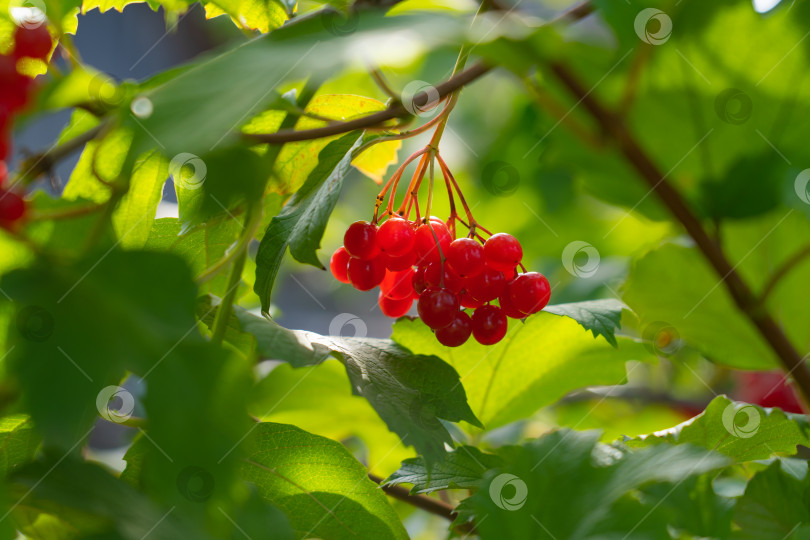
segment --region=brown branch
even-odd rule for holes
[[[772,349],[787,372],[791,375],[801,391],[806,404],[810,404],[810,372],[802,357],[776,322],[761,306],[750,288],[743,280],[720,248],[710,237],[699,220],[676,189],[665,179],[665,175],[656,165],[633,137],[621,117],[608,110],[597,100],[567,67],[558,63],[551,63],[551,71],[576,99],[580,102],[606,132],[614,138],[621,152],[636,171],[650,186],[673,215],[681,224],[719,276],[739,309],[745,314]]]
[[[387,121],[410,114],[403,104],[397,103],[386,109],[363,117],[318,128],[297,131],[289,129],[267,134],[244,134],[243,137],[254,142],[277,144],[328,137],[356,130],[382,126]],[[440,99],[477,79],[490,71],[491,67],[481,62],[474,65],[435,87]],[[414,96],[414,102],[417,106],[426,104],[430,99],[427,91],[422,91]]]
[[[97,137],[107,126],[106,122],[101,121],[98,125],[67,141],[47,151],[32,155],[23,161],[18,170],[25,171],[24,176],[34,179],[43,174],[49,173],[58,162],[67,157]]]
[[[389,496],[396,499],[433,514],[444,518],[452,522],[456,519],[457,514],[454,510],[453,506],[443,501],[422,495],[414,495],[410,494],[409,490],[400,486],[391,486],[383,485],[383,479],[370,473],[368,475],[371,480],[380,485],[381,489]],[[457,530],[466,533],[473,532],[474,528],[473,523],[467,523],[457,527]]]
[[[268,134],[243,134],[243,138],[254,142],[276,144],[315,139],[337,135],[355,130],[384,127],[384,123],[392,119],[410,116],[409,112],[402,103],[395,103],[384,110],[363,117],[318,128],[303,130],[284,129]],[[434,87],[440,100],[474,81],[489,72],[493,68],[482,62],[478,62],[438,85]],[[595,10],[589,1],[585,1],[565,11],[550,22],[551,24],[561,21],[575,22],[591,14]],[[415,106],[425,105],[431,98],[427,90],[416,94],[413,98]]]
[[[810,255],[810,243],[796,252],[789,258],[773,273],[761,292],[759,299],[760,305],[764,306],[767,299],[773,290],[778,284],[781,279],[806,258]]]

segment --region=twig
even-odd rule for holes
[[[400,486],[386,486],[381,483],[385,480],[370,473],[367,475],[371,480],[380,485],[382,490],[389,496],[423,510],[451,521],[454,521],[458,515],[450,504],[437,499],[421,495],[414,495],[410,494],[408,489]],[[468,523],[457,526],[457,530],[466,533],[470,533],[474,531],[473,523]]]
[[[760,305],[764,306],[767,299],[782,278],[806,258],[810,255],[810,243],[795,253],[783,263],[770,277],[763,289],[760,295],[759,300]]]
[[[69,140],[62,144],[55,147],[48,151],[39,153],[32,156],[25,160],[21,165],[19,170],[25,171],[24,176],[34,179],[41,175],[49,172],[61,160],[66,158],[101,134],[107,127],[107,122],[101,122],[96,126]]]
[[[384,110],[356,119],[307,130],[294,130],[288,129],[268,134],[243,134],[244,138],[256,142],[277,144],[328,137],[356,130],[380,126],[387,121],[410,114],[404,105],[398,102]],[[491,70],[491,67],[481,62],[474,65],[435,87],[440,99],[479,78]],[[426,91],[422,91],[414,96],[414,104],[421,105],[427,103],[430,97]]]
[[[785,370],[791,375],[801,391],[806,404],[810,404],[810,372],[802,357],[776,322],[761,306],[749,286],[743,280],[716,242],[712,239],[677,190],[665,179],[665,175],[651,159],[634,138],[621,118],[604,107],[564,65],[553,62],[550,66],[552,72],[568,90],[585,108],[605,131],[614,138],[621,152],[636,171],[643,178],[681,224],[719,276],[739,309],[746,315],[775,353]]]

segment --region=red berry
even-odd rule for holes
[[[381,256],[385,262],[387,269],[393,271],[400,271],[412,267],[416,262],[416,252],[412,249],[401,256],[396,257],[392,256],[387,253],[382,253]]]
[[[528,316],[527,314],[522,312],[515,307],[508,290],[499,297],[499,304],[502,310],[506,316],[511,318],[518,319],[522,319]]]
[[[344,236],[344,245],[349,254],[361,260],[370,260],[376,257],[380,252],[376,242],[377,226],[365,221],[357,221],[349,226]]]
[[[484,268],[484,248],[480,243],[470,238],[461,238],[453,241],[450,245],[447,254],[447,259],[451,267],[462,277],[470,277],[479,274]]]
[[[473,277],[465,279],[465,289],[473,299],[483,302],[491,301],[500,296],[503,292],[506,285],[506,281],[502,273],[491,268],[485,268],[483,272]]]
[[[376,239],[378,247],[387,254],[395,257],[404,255],[412,250],[415,238],[415,230],[411,222],[401,218],[394,217],[389,219],[383,223],[377,232]]]
[[[497,343],[505,336],[507,330],[508,324],[506,316],[499,307],[491,305],[484,305],[474,311],[472,318],[472,333],[476,341],[484,345],[491,345]]]
[[[418,267],[414,272],[412,279],[412,285],[413,289],[417,295],[421,295],[425,290],[427,288],[427,284],[425,278],[425,267]]]
[[[522,259],[522,248],[518,240],[509,234],[503,233],[499,233],[490,237],[484,244],[484,255],[486,264],[493,269],[503,272],[513,270]]]
[[[442,344],[449,347],[456,347],[465,343],[469,338],[472,332],[472,322],[470,316],[463,311],[457,311],[452,323],[443,328],[436,330],[435,334],[438,341]]]
[[[17,26],[14,37],[15,41],[14,50],[14,54],[16,58],[29,57],[45,60],[50,52],[52,47],[52,40],[45,24],[30,28],[23,26]]]
[[[7,159],[10,148],[9,139],[8,135],[1,131],[0,132],[0,160]],[[3,170],[5,170],[7,175],[7,167]],[[4,166],[5,167],[5,162],[3,162]]]
[[[340,246],[333,254],[330,260],[330,269],[335,279],[342,283],[349,283],[348,270],[348,264],[351,257],[344,247]]]
[[[0,109],[5,109],[6,123],[8,122],[8,113],[22,109],[27,105],[29,98],[30,91],[33,81],[28,77],[19,73],[16,67],[16,61],[13,57],[9,56],[0,55]]]
[[[378,298],[378,303],[383,314],[392,318],[398,318],[407,314],[410,310],[414,300],[410,296],[406,299],[396,300],[386,296],[381,292]]]
[[[474,299],[469,294],[465,289],[460,295],[460,303],[463,308],[475,309],[483,305],[484,303]]]
[[[348,264],[348,277],[351,283],[356,289],[364,291],[372,289],[380,284],[384,279],[386,270],[383,262],[381,258],[369,260],[363,260],[352,257]]]
[[[420,296],[417,305],[418,314],[424,323],[434,330],[442,328],[452,323],[459,308],[458,297],[448,290],[430,287],[423,292]]]
[[[545,276],[536,272],[528,272],[517,276],[509,285],[508,289],[510,297],[515,308],[521,312],[529,314],[536,313],[543,309],[548,303],[551,291],[549,283]]]
[[[445,264],[444,272],[441,271],[443,265],[439,262],[434,262],[429,264],[425,267],[424,274],[425,283],[430,287],[443,287],[448,289],[454,293],[458,293],[462,290],[464,283],[461,277],[451,268]],[[445,276],[442,282],[442,273]]]
[[[8,226],[22,219],[26,211],[26,204],[24,199],[14,192],[0,189],[0,226]]]
[[[413,286],[412,282],[414,273],[413,269],[409,268],[403,271],[395,272],[387,271],[385,277],[380,285],[381,292],[386,296],[394,300],[412,299]]]
[[[431,220],[431,224],[423,224],[416,230],[414,246],[417,256],[417,261],[421,264],[426,264],[430,262],[437,262],[441,260],[440,253],[446,254],[452,241],[452,235],[443,222]],[[438,238],[438,246],[436,241]]]

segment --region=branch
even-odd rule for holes
[[[773,273],[760,294],[759,301],[760,305],[764,306],[767,298],[782,278],[806,258],[810,255],[810,243],[795,253],[788,259]]]
[[[393,119],[408,116],[410,112],[400,103],[395,103],[386,109],[354,120],[337,123],[319,128],[304,130],[283,129],[271,134],[242,134],[249,141],[264,143],[277,144],[321,138],[337,135],[360,129],[377,128],[384,127],[384,123]],[[482,62],[478,62],[435,87],[440,100],[460,89],[489,72],[493,68]],[[552,24],[562,21],[575,22],[593,13],[594,9],[591,3],[587,0],[563,12],[548,24]],[[426,90],[416,94],[413,99],[415,105],[425,105],[431,98]]]
[[[806,404],[810,404],[810,372],[802,357],[773,318],[762,308],[749,286],[744,282],[718,245],[714,242],[676,189],[665,180],[665,175],[650,158],[633,137],[621,117],[606,109],[563,64],[551,63],[551,71],[577,100],[582,103],[604,131],[614,138],[621,152],[636,171],[643,178],[681,224],[719,276],[739,309],[746,315],[773,350],[787,372],[792,376],[802,393]]]
[[[356,130],[382,126],[386,121],[405,116],[410,114],[403,104],[397,103],[384,110],[356,119],[309,130],[297,130],[288,129],[269,134],[244,134],[243,137],[254,142],[278,144],[328,137]],[[480,62],[474,65],[435,87],[440,99],[459,89],[482,76],[491,70],[491,67]],[[414,102],[417,106],[425,104],[431,99],[426,90],[414,95]]]
[[[97,137],[107,126],[106,122],[100,122],[98,125],[86,131],[74,138],[47,151],[36,154],[26,159],[21,165],[19,169],[26,171],[24,175],[33,179],[52,170],[56,164],[87,144],[89,142]]]
[[[383,479],[370,473],[368,475],[371,480],[380,485],[381,489],[389,496],[430,513],[437,515],[453,522],[458,515],[450,504],[443,501],[422,495],[412,495],[407,488],[396,486],[387,486],[382,484]],[[457,530],[466,533],[470,533],[474,531],[474,527],[472,523],[467,523],[457,527]]]

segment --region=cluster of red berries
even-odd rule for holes
[[[363,221],[352,223],[344,235],[344,244],[331,256],[330,267],[335,279],[365,291],[380,286],[379,305],[384,315],[397,318],[409,312],[415,299],[419,316],[426,325],[433,329],[439,342],[450,347],[461,346],[472,335],[480,344],[491,345],[500,341],[507,333],[507,317],[520,319],[544,309],[550,298],[550,285],[544,275],[534,272],[518,273],[523,253],[519,241],[511,235],[503,233],[494,234],[482,243],[472,237],[454,238],[453,231],[441,219],[433,217],[415,222],[395,216],[379,225]],[[472,310],[472,317],[467,313],[466,309]]]
[[[19,61],[24,58],[31,58],[46,60],[52,48],[52,39],[46,27],[44,24],[34,27],[18,26],[15,31],[13,48],[9,54],[0,55],[0,226],[8,228],[23,218],[26,208],[25,200],[19,195],[2,187],[8,173],[6,162],[10,151],[11,131],[14,115],[23,109],[28,105],[33,89],[33,79],[17,70]]]

